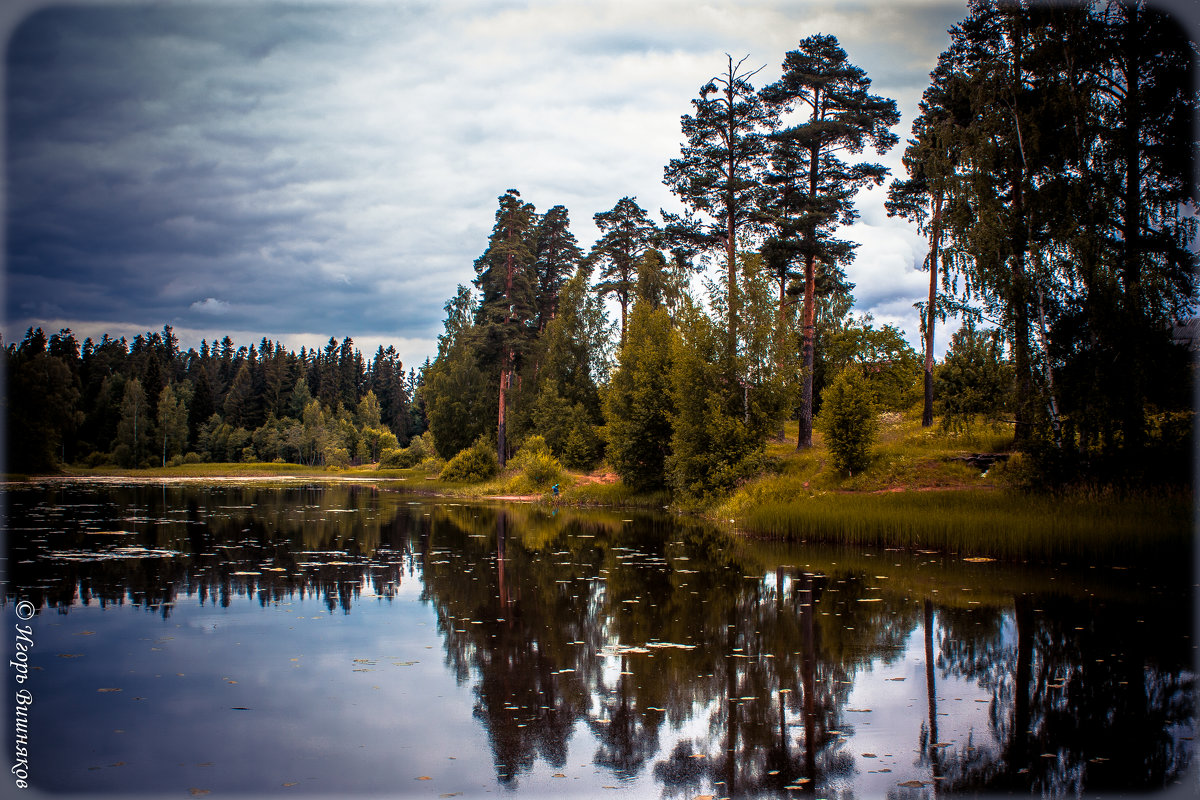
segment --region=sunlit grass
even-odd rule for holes
[[[634,492],[622,482],[618,481],[613,483],[579,482],[565,490],[560,501],[566,504],[580,506],[608,506],[653,509],[663,509],[671,503],[670,493],[664,490],[655,492],[643,493]]]
[[[737,528],[757,535],[855,545],[914,547],[1001,558],[1027,557],[1111,560],[1127,557],[1180,556],[1190,548],[1192,515],[1190,497],[1169,495],[1099,500],[1085,497],[1033,496],[1004,491],[963,491],[888,492],[884,493],[815,492],[787,498],[775,497],[746,505],[735,519]]]

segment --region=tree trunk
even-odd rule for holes
[[[503,469],[506,464],[506,391],[509,378],[509,371],[508,366],[509,358],[506,354],[501,371],[499,391],[498,425],[497,440],[497,456],[499,468]]]
[[[813,383],[815,340],[815,274],[813,254],[806,256],[805,271],[805,287],[803,305],[802,352],[802,388],[797,445],[797,449],[807,449],[812,447],[813,409]]]
[[[942,193],[935,195],[932,219],[931,239],[929,257],[930,282],[926,315],[924,375],[924,402],[922,420],[922,427],[931,427],[933,423],[933,359],[938,270],[938,257],[941,231]]]
[[[815,223],[808,225],[807,235],[809,250],[805,257],[805,281],[803,307],[802,350],[802,362],[803,376],[797,449],[808,449],[812,447],[813,403],[813,378],[815,339],[815,262],[816,232]],[[820,146],[811,146],[809,150],[809,193],[813,198],[817,195],[819,179]],[[813,100],[813,122],[818,121],[819,95]]]
[[[731,364],[736,364],[737,344],[737,319],[740,312],[739,288],[737,281],[736,252],[736,197],[734,187],[736,172],[734,145],[735,126],[734,107],[734,92],[735,70],[730,56],[729,79],[726,88],[728,123],[726,143],[728,149],[726,169],[726,245],[728,292],[728,354]]]
[[[1141,313],[1140,248],[1140,227],[1142,212],[1139,139],[1142,113],[1138,56],[1140,28],[1137,3],[1122,7],[1127,18],[1125,32],[1123,68],[1126,85],[1122,150],[1125,169],[1123,179],[1124,208],[1121,229],[1123,243],[1122,284],[1125,305],[1126,335],[1121,342],[1126,379],[1122,412],[1123,445],[1126,452],[1135,452],[1141,448],[1144,438],[1144,391],[1140,347],[1142,336]]]

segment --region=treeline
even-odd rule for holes
[[[29,329],[20,343],[10,343],[2,351],[7,380],[8,467],[15,470],[45,470],[61,463],[108,464],[137,467],[204,461],[276,461],[336,465],[378,460],[382,448],[400,448],[425,429],[423,414],[415,400],[420,380],[416,370],[405,371],[393,347],[380,348],[368,362],[349,338],[331,339],[323,350],[301,348],[299,354],[265,338],[258,344],[237,347],[230,337],[182,351],[170,325],[160,331],[126,338],[78,341],[69,329],[47,337],[41,329]]]

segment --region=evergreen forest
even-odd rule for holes
[[[869,460],[874,419],[883,412],[914,413],[926,427],[955,431],[985,424],[1003,428],[1045,481],[1151,481],[1189,471],[1194,356],[1173,334],[1194,315],[1196,300],[1196,47],[1176,22],[1147,3],[1035,3],[974,0],[938,60],[904,144],[896,101],[873,93],[871,80],[831,34],[810,35],[782,56],[780,78],[756,87],[758,63],[730,56],[702,81],[681,126],[680,150],[662,172],[683,213],[650,212],[631,193],[592,215],[599,237],[581,247],[562,204],[540,212],[514,188],[499,196],[488,245],[474,262],[474,280],[448,299],[435,357],[407,371],[392,347],[365,358],[348,338],[296,354],[269,340],[239,348],[229,337],[182,352],[170,326],[129,341],[32,330],[6,347],[9,470],[45,470],[73,464],[136,467],[206,461],[403,465],[474,452],[484,471],[503,467],[530,441],[571,470],[611,469],[632,491],[718,497],[766,468],[765,444],[795,430],[795,447],[807,450],[820,432],[837,468],[851,473]],[[855,311],[854,285],[846,276],[857,246],[844,235],[859,217],[854,201],[870,186],[886,192],[887,214],[911,221],[928,240],[918,353],[899,330]],[[906,175],[895,175],[871,159],[901,147]],[[933,358],[945,323],[958,324],[942,360]]]

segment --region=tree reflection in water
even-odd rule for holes
[[[497,781],[513,788],[541,762],[558,771],[581,756],[571,741],[587,732],[592,766],[618,783],[652,775],[666,796],[797,796],[851,791],[864,774],[864,757],[850,746],[867,717],[847,705],[862,675],[916,657],[925,693],[904,719],[880,721],[895,728],[893,751],[917,755],[905,768],[935,793],[1006,791],[1043,793],[1151,789],[1176,781],[1189,766],[1193,681],[1184,578],[1162,576],[1154,592],[1132,578],[1122,587],[1095,581],[1074,591],[1027,570],[970,568],[947,557],[895,555],[894,567],[880,567],[876,555],[752,543],[692,521],[599,512],[421,502],[367,486],[196,489],[40,487],[12,500],[9,603],[18,596],[66,614],[74,603],[135,604],[168,616],[179,596],[226,606],[239,596],[267,605],[317,595],[329,610],[349,614],[364,593],[387,602],[404,580],[417,579],[441,634],[447,670],[473,691],[473,714],[488,736]],[[973,686],[988,700],[976,726],[938,695],[942,685]],[[122,556],[117,545],[169,551],[169,556]],[[95,531],[110,525],[130,533],[103,538]]]

